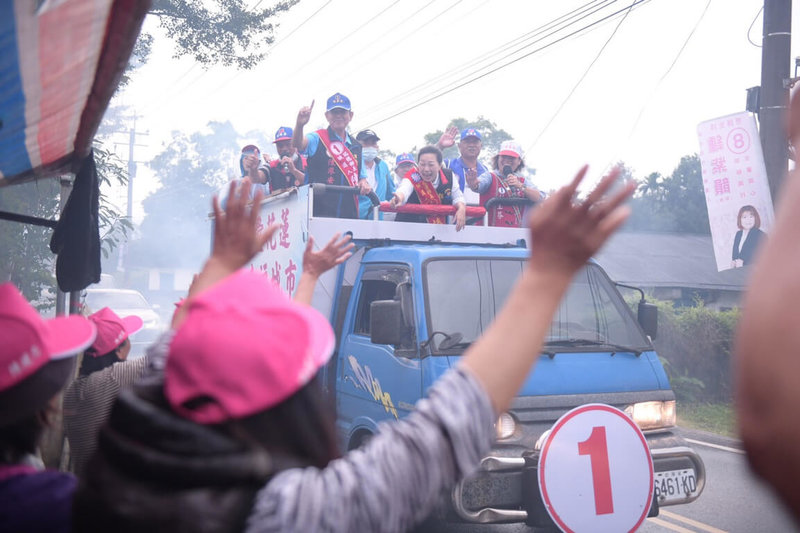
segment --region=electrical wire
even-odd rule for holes
[[[459,72],[458,76],[452,81],[446,83],[433,91],[428,93],[428,97],[438,91],[450,89],[454,90],[453,85],[464,79],[480,73],[481,71],[507,59],[562,31],[601,11],[604,6],[601,6],[588,13],[584,12],[577,19],[569,21],[569,17],[570,13],[561,16],[540,27],[542,31],[533,30],[529,38],[525,38],[527,34],[520,38],[523,42],[527,40],[531,37],[536,37],[549,30],[547,34],[529,43],[515,49],[494,60],[489,65],[478,66],[482,61],[477,61],[472,64],[473,69],[466,72]],[[376,111],[380,111],[384,109],[378,106],[374,106],[362,114],[368,117]],[[406,91],[388,100],[384,103],[395,102],[406,97]],[[551,28],[563,23],[562,27]],[[566,17],[565,21],[559,20]],[[613,3],[618,0],[612,0]],[[509,48],[501,46],[500,48]]]
[[[751,38],[751,32],[755,23],[758,19],[759,15],[763,12],[763,4],[762,6],[759,10],[755,16],[748,29],[747,34],[747,38],[750,43],[754,46],[758,48],[762,48],[762,46],[754,42]]]
[[[395,0],[392,4],[378,12],[378,13],[347,34],[339,40],[331,45],[327,46],[327,49],[304,64],[288,75],[287,78],[288,78],[298,73],[328,53],[333,51],[336,47],[346,40],[354,35],[368,25],[384,14],[400,2],[400,0]]]
[[[471,78],[437,94],[434,94],[413,105],[394,113],[387,117],[370,124],[367,128],[372,128],[377,125],[397,117],[448,94],[473,83],[494,73],[531,56],[580,33],[625,11],[631,7],[641,4],[650,0],[634,0],[631,5],[599,19],[562,37],[524,54],[492,69],[486,72]]]
[[[592,5],[601,0],[594,0],[536,28],[470,60],[464,62],[432,78],[403,91],[402,95],[406,97],[419,92],[428,87],[457,73],[461,73],[489,60],[495,56],[502,53],[519,44],[539,35],[551,27],[560,23],[562,19],[567,19],[575,15],[584,13]],[[367,116],[375,110],[382,109],[388,104],[396,102],[398,95],[383,101],[368,109],[359,115]],[[601,5],[613,2],[617,0],[603,0]]]
[[[651,92],[647,100],[640,110],[635,121],[628,137],[628,141],[631,139],[636,129],[645,110],[649,105],[658,89],[677,63],[683,52],[702,21],[711,4],[712,0],[708,0],[705,7],[690,32],[687,36],[668,68],[660,78],[654,88]]]
[[[568,102],[599,59],[616,34],[622,24],[627,18],[635,4],[631,4],[623,16],[622,16],[612,32],[606,40],[591,62],[566,96],[532,143],[525,152],[531,151],[558,116]]]

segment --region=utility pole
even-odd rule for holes
[[[788,170],[788,148],[785,121],[789,98],[791,27],[792,0],[764,0],[763,16],[762,65],[759,115],[761,140],[772,200],[776,201],[780,187]]]
[[[136,116],[134,113],[133,120],[133,125],[128,132],[129,136],[128,146],[129,150],[127,167],[128,171],[127,198],[127,208],[126,213],[128,220],[132,222],[133,214],[132,210],[133,202],[133,187],[136,174],[137,166],[134,156],[134,148],[136,145],[136,135],[147,135],[147,133],[137,132],[136,127]],[[120,245],[117,267],[117,271],[125,271],[125,277],[127,283],[128,277],[126,258],[127,256],[127,243],[123,241]]]

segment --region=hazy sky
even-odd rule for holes
[[[149,16],[144,27],[157,36],[153,55],[115,102],[129,105],[139,116],[136,129],[150,132],[136,158],[144,161],[156,155],[173,130],[196,131],[212,120],[230,120],[240,133],[261,128],[270,138],[281,124],[293,127],[298,109],[316,99],[311,126],[323,125],[325,99],[338,90],[351,98],[355,115],[350,130],[372,127],[381,137],[381,147],[399,152],[423,145],[423,134],[446,126],[449,118],[485,116],[510,133],[524,147],[526,163],[537,170],[535,182],[546,190],[565,183],[582,163],[589,162],[596,175],[615,161],[625,161],[639,178],[655,170],[669,174],[683,156],[697,151],[696,124],[707,119],[744,110],[746,88],[760,84],[761,49],[748,41],[748,27],[751,41],[760,45],[762,29],[761,0],[645,0],[623,17],[632,1],[438,0],[303,0],[277,20],[276,41],[265,61],[251,72],[219,67],[206,71],[188,58],[172,59],[172,43],[158,33],[157,20]],[[141,167],[135,193],[137,203],[159,185],[148,169]],[[574,35],[568,35],[619,10],[619,14]],[[797,31],[798,9],[793,14],[793,32]],[[137,221],[143,216],[137,204],[133,212]],[[515,59],[514,64],[487,73]],[[486,76],[458,88],[481,74]],[[794,44],[792,58],[800,54]]]

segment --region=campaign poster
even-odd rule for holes
[[[768,237],[774,222],[774,213],[757,124],[754,116],[747,111],[701,122],[697,128],[700,146],[699,154],[702,168],[702,176],[713,244],[718,271],[751,265],[756,251]]]

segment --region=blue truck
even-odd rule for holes
[[[470,226],[457,233],[453,225],[441,225],[313,217],[313,189],[302,187],[268,198],[261,207],[262,222],[278,221],[283,225],[274,241],[252,264],[291,292],[297,271],[309,232],[321,246],[336,232],[351,233],[357,249],[348,261],[319,280],[312,304],[329,317],[337,337],[337,348],[321,379],[336,408],[338,432],[343,450],[356,449],[378,431],[380,423],[405,417],[427,390],[446,370],[452,367],[492,321],[524,266],[531,244],[526,230]],[[536,482],[537,459],[544,438],[560,416],[578,406],[593,403],[607,404],[626,412],[644,433],[654,464],[654,496],[649,515],[657,515],[659,507],[688,503],[699,497],[706,483],[703,462],[676,431],[675,395],[652,343],[656,330],[652,306],[639,302],[639,321],[601,266],[592,260],[575,278],[552,323],[539,361],[508,411],[497,417],[495,442],[490,454],[483,458],[478,473],[461,482],[446,499],[441,512],[448,519],[472,523],[525,522],[534,527],[552,527]]]

